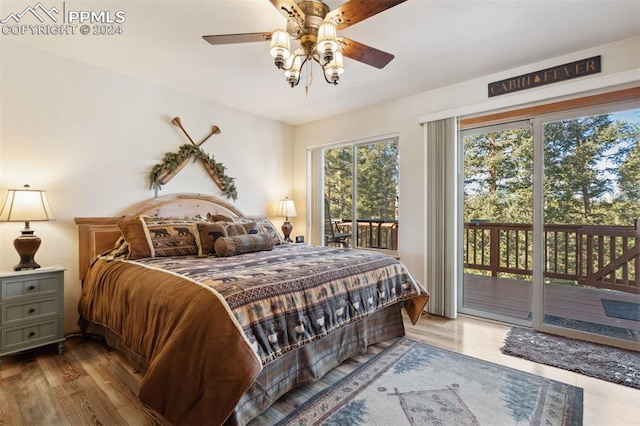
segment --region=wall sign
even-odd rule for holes
[[[573,62],[534,72],[491,83],[488,84],[488,96],[491,97],[505,94],[571,79],[601,72],[601,55]]]

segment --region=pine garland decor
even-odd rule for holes
[[[237,199],[237,190],[235,184],[235,178],[230,177],[225,173],[226,167],[221,163],[215,161],[214,157],[206,154],[198,145],[192,144],[183,144],[176,153],[170,152],[164,155],[162,163],[154,165],[149,175],[150,189],[155,190],[159,190],[193,158],[193,161],[200,160],[203,164],[208,173],[226,197],[235,200]]]

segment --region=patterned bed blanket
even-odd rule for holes
[[[79,308],[82,318],[104,325],[121,337],[125,345],[148,361],[149,368],[142,381],[139,398],[175,424],[220,424],[226,419],[243,393],[259,373],[262,366],[310,341],[318,339],[379,309],[401,302],[412,322],[416,322],[428,299],[427,292],[396,259],[375,252],[310,246],[302,244],[288,244],[266,251],[225,258],[202,258],[191,256],[141,259],[133,261],[99,261],[91,268],[82,292]]]

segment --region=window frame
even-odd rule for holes
[[[396,195],[399,200],[400,174],[399,164],[400,148],[400,138],[399,133],[390,133],[346,141],[331,143],[314,147],[307,150],[308,179],[307,192],[309,196],[307,201],[310,208],[307,215],[308,231],[311,244],[324,245],[324,191],[325,187],[324,170],[324,152],[330,149],[351,147],[352,154],[353,176],[352,187],[352,221],[356,221],[358,196],[357,179],[357,159],[356,155],[358,147],[375,143],[387,143],[393,140],[398,144],[398,182]],[[352,231],[349,246],[356,249],[379,251],[392,255],[397,256],[397,250],[380,248],[358,247],[354,245],[355,239]],[[399,218],[399,204],[397,208]]]

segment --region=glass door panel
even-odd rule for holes
[[[391,137],[334,148],[324,149],[325,238],[326,245],[335,245],[396,251],[398,236],[398,186],[399,164],[399,141],[397,137]]]
[[[324,225],[325,245],[338,246],[350,243],[351,238],[346,238],[344,234],[351,234],[350,230],[345,229],[344,223],[350,223],[353,215],[353,185],[354,179],[353,146],[343,146],[324,150],[324,194],[325,202]]]
[[[389,140],[355,146],[357,170],[357,181],[356,188],[357,200],[356,235],[357,247],[393,250],[397,250],[398,208],[398,179],[399,165],[398,140],[394,138]]]
[[[463,239],[462,243],[464,271],[458,305],[461,312],[514,323],[530,324],[532,316],[532,295],[533,251],[532,225],[533,219],[533,143],[530,123],[526,121],[463,131],[460,135],[464,156]]]
[[[606,338],[640,342],[640,233],[637,228],[640,212],[640,109],[605,113],[576,115],[555,119],[541,120],[543,140],[544,169],[543,210],[544,236],[542,241],[544,260],[542,299],[542,324],[574,331],[590,333]]]

